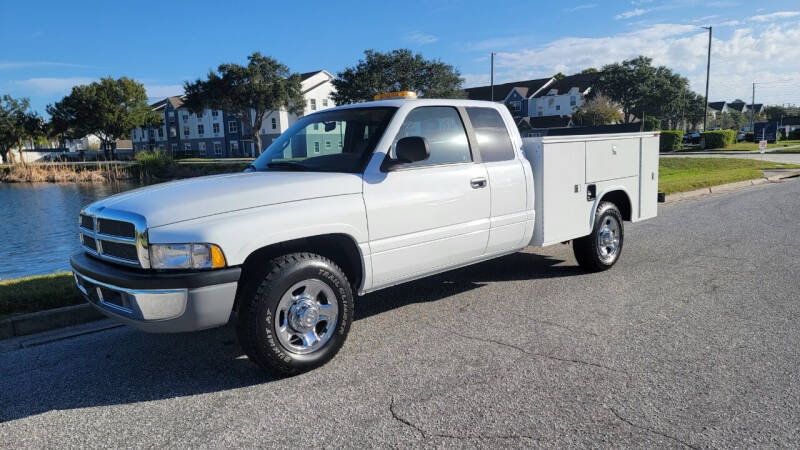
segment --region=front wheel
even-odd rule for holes
[[[573,241],[573,251],[579,265],[587,271],[596,272],[607,270],[615,264],[621,254],[624,238],[623,220],[618,208],[612,202],[602,202],[597,209],[591,234]]]
[[[322,365],[334,357],[344,343],[352,321],[353,297],[350,284],[342,270],[330,260],[319,255],[308,253],[294,253],[275,258],[268,262],[266,274],[260,279],[252,280],[254,284],[245,289],[237,323],[237,336],[244,351],[252,361],[268,371],[291,375],[310,370]]]

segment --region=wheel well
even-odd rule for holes
[[[242,266],[242,273],[237,291],[236,300],[237,305],[243,289],[251,278],[262,276],[265,262],[275,257],[289,253],[306,252],[318,254],[334,261],[344,272],[350,282],[354,292],[358,290],[363,278],[363,270],[361,258],[357,245],[350,236],[343,234],[326,234],[292,240],[269,245],[256,250],[247,257]]]
[[[630,200],[627,194],[622,189],[605,193],[598,203],[598,206],[602,202],[610,202],[616,205],[622,216],[623,220],[630,221],[632,216],[632,209]]]

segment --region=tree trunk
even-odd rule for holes
[[[255,132],[253,137],[255,145],[255,149],[256,157],[260,156],[261,154],[261,137],[259,132]]]

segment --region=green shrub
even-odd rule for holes
[[[720,149],[725,148],[735,143],[737,132],[736,130],[714,130],[712,131],[705,131],[701,133],[704,144],[703,148],[708,149]]]
[[[141,174],[146,177],[149,176],[159,176],[166,172],[170,168],[174,165],[173,159],[167,154],[160,152],[143,151],[136,154],[135,157],[135,161],[139,168]]]
[[[645,116],[643,123],[643,131],[653,131],[660,130],[661,124],[660,120],[653,116]]]
[[[790,131],[789,135],[789,139],[796,140],[800,140],[800,128]]]
[[[754,142],[754,133],[752,132],[746,132],[745,135],[744,140],[747,142]]]
[[[680,150],[683,137],[683,132],[679,130],[662,130],[660,134],[660,151],[663,152],[675,151]]]

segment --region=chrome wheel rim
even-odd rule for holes
[[[597,240],[598,251],[602,260],[606,262],[611,262],[617,257],[620,246],[620,223],[612,216],[606,216],[601,224]]]
[[[302,354],[311,353],[323,347],[332,337],[338,321],[338,301],[332,289],[323,281],[316,279],[307,279],[295,284],[285,292],[281,298],[275,313],[275,331],[279,341],[284,348],[291,353]]]

